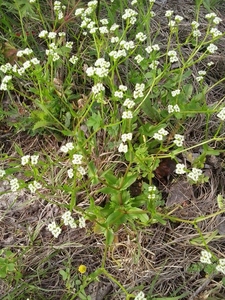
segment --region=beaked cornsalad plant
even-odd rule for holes
[[[41,197],[54,203],[54,195],[58,190],[69,195],[69,201],[65,203],[56,203],[65,209],[62,219],[65,225],[76,227],[78,222],[72,216],[73,211],[80,213],[79,226],[84,228],[86,219],[93,222],[95,231],[104,233],[107,246],[113,242],[115,232],[126,223],[137,226],[146,226],[156,222],[165,223],[165,217],[156,208],[163,203],[160,193],[153,184],[154,171],[159,164],[161,158],[171,158],[177,162],[175,173],[185,174],[191,183],[197,184],[207,180],[201,169],[202,161],[195,160],[190,169],[178,159],[178,155],[201,145],[205,153],[218,154],[220,149],[211,149],[210,143],[223,140],[222,128],[225,117],[224,97],[214,104],[209,106],[206,101],[206,95],[212,87],[206,85],[204,78],[213,63],[207,58],[218,50],[216,43],[224,34],[218,28],[221,19],[211,12],[205,16],[208,25],[204,28],[197,22],[199,11],[196,11],[196,20],[191,20],[189,25],[190,31],[184,42],[179,40],[179,26],[184,22],[183,17],[170,10],[165,13],[168,25],[168,37],[167,44],[161,44],[157,37],[151,30],[155,15],[154,8],[154,0],[149,0],[145,5],[140,1],[115,1],[101,2],[101,9],[106,16],[102,18],[95,12],[99,10],[98,1],[89,1],[86,7],[66,7],[59,1],[54,2],[53,12],[55,20],[46,22],[39,1],[26,2],[34,21],[42,22],[43,29],[39,33],[40,52],[32,48],[23,25],[23,16],[21,16],[22,37],[24,48],[16,51],[16,59],[0,66],[2,80],[0,89],[10,96],[14,104],[13,95],[19,95],[24,99],[25,121],[20,121],[27,130],[34,133],[41,133],[45,130],[59,133],[63,136],[69,137],[70,141],[64,144],[53,160],[40,153],[24,155],[22,149],[16,147],[18,153],[21,157],[21,163],[14,163],[0,171],[0,177],[9,181],[12,192],[25,187],[30,193],[37,193]],[[212,136],[189,148],[185,148],[185,123],[198,114],[207,115],[205,128],[206,132],[211,117],[215,116],[222,121]],[[139,179],[145,179],[139,196],[130,196],[130,186]],[[54,221],[46,225],[56,239],[60,235],[62,223],[58,224]],[[82,191],[89,204],[84,208],[78,204],[76,194]],[[207,68],[193,76],[193,67],[204,61]],[[98,195],[102,195],[107,200],[104,206],[97,205],[95,200]],[[17,178],[17,173],[23,171],[26,176],[33,179],[27,182]],[[55,168],[55,180],[48,179],[49,171]],[[74,34],[72,28],[79,22],[79,30]],[[184,49],[188,46],[190,50],[189,55]]]

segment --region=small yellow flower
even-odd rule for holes
[[[82,274],[84,274],[86,272],[87,268],[85,265],[80,265],[78,269],[78,271]]]

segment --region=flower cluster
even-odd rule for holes
[[[152,200],[155,199],[156,199],[157,190],[155,186],[149,186],[148,189],[149,194],[148,195],[148,199]]]
[[[122,16],[123,19],[128,21],[129,23],[133,25],[137,20],[136,16],[137,16],[138,13],[132,9],[128,8],[129,9],[125,9],[125,13]]]
[[[176,166],[175,173],[178,174],[185,174],[186,172],[186,166],[183,164],[180,163],[176,164]]]
[[[147,298],[145,298],[145,295],[142,291],[138,293],[134,299],[135,300],[147,300]]]
[[[64,213],[61,218],[62,218],[64,225],[68,226],[68,225],[72,228],[77,228],[77,225],[74,218],[72,216],[70,211],[68,211]],[[48,230],[52,233],[55,238],[59,238],[58,237],[62,231],[62,229],[58,226],[56,224],[54,220],[53,222],[48,225]],[[85,223],[85,219],[82,215],[78,220],[78,224],[79,228],[85,228],[86,224]]]
[[[134,89],[133,95],[134,99],[136,99],[144,96],[144,92],[143,94],[145,88],[145,84],[143,83],[139,84],[138,82],[135,86],[135,91]]]
[[[201,262],[205,264],[209,264],[213,263],[211,261],[212,254],[209,252],[205,250],[203,250],[201,251],[200,262]]]
[[[169,50],[171,51],[167,51],[169,52],[167,53],[169,57],[170,62],[173,63],[178,61],[177,52],[174,50]]]
[[[202,170],[201,169],[193,168],[192,167],[192,171],[187,175],[188,177],[189,178],[195,182],[197,182],[199,178],[202,174]]]
[[[110,66],[110,63],[106,61],[105,60],[104,58],[100,58],[98,59],[97,59],[94,65],[94,67],[88,67],[86,70],[87,75],[90,77],[96,75],[101,78],[106,77],[108,75]]]
[[[9,85],[7,84],[11,81],[12,77],[11,75],[6,75],[2,80],[2,82],[0,86],[0,90],[6,91],[9,90]]]
[[[175,97],[180,94],[180,89],[178,89],[171,92],[172,97]]]
[[[20,186],[19,185],[18,179],[16,178],[14,178],[10,180],[10,183],[11,191],[14,192],[18,190]]]
[[[58,19],[60,20],[63,19],[63,10],[67,9],[66,8],[64,5],[63,7],[60,1],[54,1],[54,10]]]
[[[122,143],[119,145],[118,150],[120,152],[126,153],[128,150],[128,145],[124,143],[126,143],[126,141],[131,141],[132,139],[132,133],[124,133],[126,134],[122,134],[121,139],[122,139]]]
[[[175,105],[168,105],[168,113],[179,112],[180,112],[180,109],[178,105],[177,104]]]
[[[225,120],[225,107],[223,108],[222,109],[217,115],[217,117],[223,121]]]
[[[42,187],[42,186],[39,182],[35,181],[32,183],[28,184],[28,188],[30,189],[31,193],[35,193],[37,189],[43,188]]]
[[[62,229],[58,226],[56,224],[54,220],[53,222],[48,225],[48,230],[52,233],[55,238],[59,238],[58,237],[62,231]]]
[[[199,77],[198,75],[195,79],[199,82],[203,80],[204,79],[204,75],[206,75],[206,71],[202,70],[198,71],[198,73]]]
[[[173,141],[176,146],[178,147],[182,147],[183,145],[184,140],[184,136],[179,134],[175,134],[174,139],[174,141]]]
[[[60,149],[60,151],[62,151],[64,153],[68,153],[69,151],[74,149],[73,143],[69,142],[67,144],[62,146]]]
[[[30,160],[32,165],[36,165],[38,161],[39,157],[39,155],[24,155],[26,156],[22,156],[21,159],[21,165],[23,165],[23,166],[29,163]]]
[[[225,276],[225,259],[219,259],[219,264],[216,266],[216,270],[224,274]]]
[[[153,138],[158,140],[161,141],[164,139],[162,138],[170,133],[163,128],[162,128],[156,133],[154,133]]]

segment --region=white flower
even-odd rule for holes
[[[207,264],[211,264],[212,263],[211,260],[212,254],[209,252],[205,250],[202,250],[201,253],[200,262]]]
[[[168,26],[172,28],[174,28],[176,26],[176,22],[174,20],[170,20],[168,23]]]
[[[74,149],[73,143],[72,142],[68,142],[67,144],[62,146],[60,149],[60,151],[64,152],[65,153],[66,153],[70,150]]]
[[[129,111],[124,111],[122,115],[122,118],[125,119],[129,119],[133,118],[133,116],[132,112],[128,110]]]
[[[138,64],[142,62],[141,61],[145,60],[144,59],[142,56],[138,54],[138,55],[133,58],[137,61]]]
[[[197,29],[200,25],[197,21],[192,21],[191,26],[192,24],[193,29]]]
[[[31,159],[31,163],[32,165],[36,165],[38,161],[39,155],[33,155],[29,158]]]
[[[80,165],[77,169],[78,172],[83,176],[87,173],[85,169],[81,166]]]
[[[62,216],[61,218],[62,218],[64,223],[66,226],[70,224],[68,223],[72,220],[70,219],[73,219],[71,215],[71,212],[70,211],[66,211]]]
[[[134,101],[129,99],[128,97],[124,102],[123,105],[124,106],[128,108],[128,109],[132,109],[135,105],[135,102]]]
[[[156,70],[158,65],[159,65],[160,62],[156,60],[154,60],[154,62],[153,60],[151,64],[149,64],[149,68],[154,69],[152,70]]]
[[[171,17],[174,11],[172,10],[167,10],[165,14],[166,17]]]
[[[113,43],[117,43],[119,41],[119,37],[111,37],[111,41],[112,45]]]
[[[48,35],[48,31],[44,30],[43,30],[39,33],[39,37],[42,38],[46,37]]]
[[[74,154],[73,157],[72,163],[75,165],[81,165],[82,163],[82,161],[83,155],[79,154]]]
[[[145,84],[144,83],[140,84],[138,82],[135,86],[135,92],[134,90],[133,95],[134,99],[136,99],[140,97],[143,97],[144,96],[143,92],[145,88]]]
[[[147,38],[147,36],[142,32],[140,32],[136,34],[135,39],[139,40],[141,42],[145,41]]]
[[[128,8],[129,9],[125,9],[125,12],[122,16],[122,18],[126,20],[126,19],[136,16],[138,13],[132,9]]]
[[[78,62],[78,57],[74,55],[68,60],[73,64],[76,64],[77,60]]]
[[[65,47],[72,49],[73,45],[73,42],[72,41],[68,41],[68,43],[67,41]]]
[[[79,219],[79,226],[78,224],[79,228],[85,228],[86,224],[85,225],[85,220],[83,216],[82,215]]]
[[[178,90],[175,90],[171,92],[172,96],[173,97],[174,97],[180,94],[180,89],[176,89]]]
[[[155,0],[149,0],[150,5],[151,3],[155,3]]]
[[[211,61],[207,63],[207,67],[208,65],[209,67],[215,64],[213,63],[215,62]]]
[[[221,34],[223,33],[216,28],[211,28],[210,33],[212,34],[213,38],[223,35]]]
[[[30,156],[31,155],[26,155],[22,157],[21,158],[21,165],[25,165],[29,162]]]
[[[100,28],[99,26],[99,31],[101,34],[105,34],[109,33],[109,31],[107,27],[105,26],[101,26]]]
[[[5,170],[0,169],[0,178],[4,176],[6,174]]]
[[[174,142],[174,145],[175,143],[177,147],[181,147],[183,144],[184,140],[184,136],[179,134],[175,134],[174,138],[175,138],[173,142]]]
[[[136,300],[147,300],[147,298],[145,298],[145,296],[143,292],[142,291],[138,293],[138,295],[133,299]]]
[[[154,133],[153,138],[161,141],[162,140],[164,139],[162,138],[170,133],[163,128],[162,128],[156,133]]]
[[[6,63],[5,65],[0,66],[0,70],[4,73],[6,73],[12,69],[12,65],[10,63]]]
[[[132,133],[128,133],[126,134],[122,134],[121,138],[124,143],[128,140],[132,140]]]
[[[125,144],[121,143],[118,148],[118,152],[123,153],[121,152],[126,153],[128,152],[128,146]]]
[[[202,76],[206,75],[206,71],[202,70],[198,71],[198,73],[201,77]]]
[[[48,225],[48,230],[52,233],[55,238],[58,238],[59,234],[60,236],[61,231],[62,231],[60,227],[56,225],[55,221],[52,222],[52,223]]]
[[[124,40],[123,39],[120,43],[120,46],[126,50],[128,51],[129,50],[134,48],[135,46],[134,42],[132,41],[128,41],[128,42]]]
[[[123,97],[123,91],[115,91],[114,96],[119,98],[122,99]]]
[[[216,16],[213,20],[213,23],[217,25],[222,21],[222,19]]]
[[[132,6],[136,4],[137,4],[137,0],[133,0],[131,3]]]
[[[75,16],[78,16],[83,14],[84,10],[84,8],[79,8],[75,10]]]
[[[207,19],[211,19],[217,17],[215,13],[209,13],[205,15],[206,20]]]
[[[54,39],[56,37],[57,33],[55,32],[49,32],[48,35],[49,40],[50,39]]]
[[[223,108],[222,109],[217,115],[217,117],[221,119],[223,122],[225,119],[225,107]]]
[[[127,86],[123,85],[119,85],[119,90],[123,91],[123,92],[127,91],[128,87],[127,89]]]
[[[78,165],[82,164],[82,160],[83,156],[79,154],[74,154],[73,157],[72,163],[76,165]]]
[[[208,52],[212,54],[219,48],[217,46],[211,43],[207,48],[207,50],[210,51]]]
[[[115,23],[110,27],[110,31],[112,32],[119,28],[119,25]],[[118,39],[119,41],[119,38]]]
[[[157,191],[156,186],[149,186],[148,189],[149,193],[150,192],[154,191],[155,193],[156,189]]]
[[[176,51],[172,50],[171,50],[169,51],[168,52],[168,56],[170,57],[170,61],[171,63],[179,61],[178,60],[178,59]]]
[[[187,172],[185,170],[186,168],[184,164],[179,163],[177,164],[176,165],[175,173],[178,174],[184,174]]]
[[[196,81],[200,82],[201,81],[205,78],[202,76],[198,76],[194,78],[196,79]]]
[[[34,58],[33,58],[30,60],[33,65],[37,65],[40,64],[40,59],[39,61],[36,57]]]
[[[67,173],[69,178],[73,178],[74,175],[73,170],[72,168],[71,168],[67,170]]]
[[[199,177],[202,173],[202,170],[195,168],[192,169],[192,170],[187,176],[191,179],[196,182],[198,181]]]
[[[168,112],[171,113],[176,112],[180,112],[180,109],[178,105],[176,104],[177,105],[172,106],[174,105],[168,105]]]
[[[102,83],[98,83],[92,87],[92,91],[95,95],[101,92],[101,91],[105,91],[105,88]]]
[[[18,179],[16,178],[10,180],[11,191],[14,192],[18,190],[19,188],[19,186]]]
[[[181,22],[184,18],[182,16],[178,15],[176,15],[174,19],[175,19],[176,22]]]

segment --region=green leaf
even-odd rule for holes
[[[138,174],[126,174],[128,175],[124,178],[123,179],[123,180],[122,184],[120,188],[121,192],[123,190],[125,190],[135,182],[137,178]]]
[[[61,269],[59,272],[59,273],[62,277],[64,281],[66,281],[68,277],[67,271],[66,273],[65,271]]]
[[[106,237],[106,245],[111,245],[113,243],[114,237],[114,233],[112,229],[107,229],[104,233]]]
[[[95,131],[101,128],[102,126],[103,128],[103,122],[102,118],[99,113],[98,114],[94,113],[93,113],[93,115],[88,119],[86,123],[88,127],[92,127],[94,131]]]
[[[40,128],[45,128],[53,124],[47,121],[43,120],[41,121],[36,122],[34,126],[33,125],[33,130],[36,130]]]
[[[217,197],[217,203],[220,210],[224,209],[225,207],[225,200],[221,194],[220,193]]]
[[[116,211],[110,214],[106,220],[106,224],[109,226],[115,225],[119,225],[125,222],[126,220],[126,215],[124,214],[125,213],[119,210],[116,210]]]

